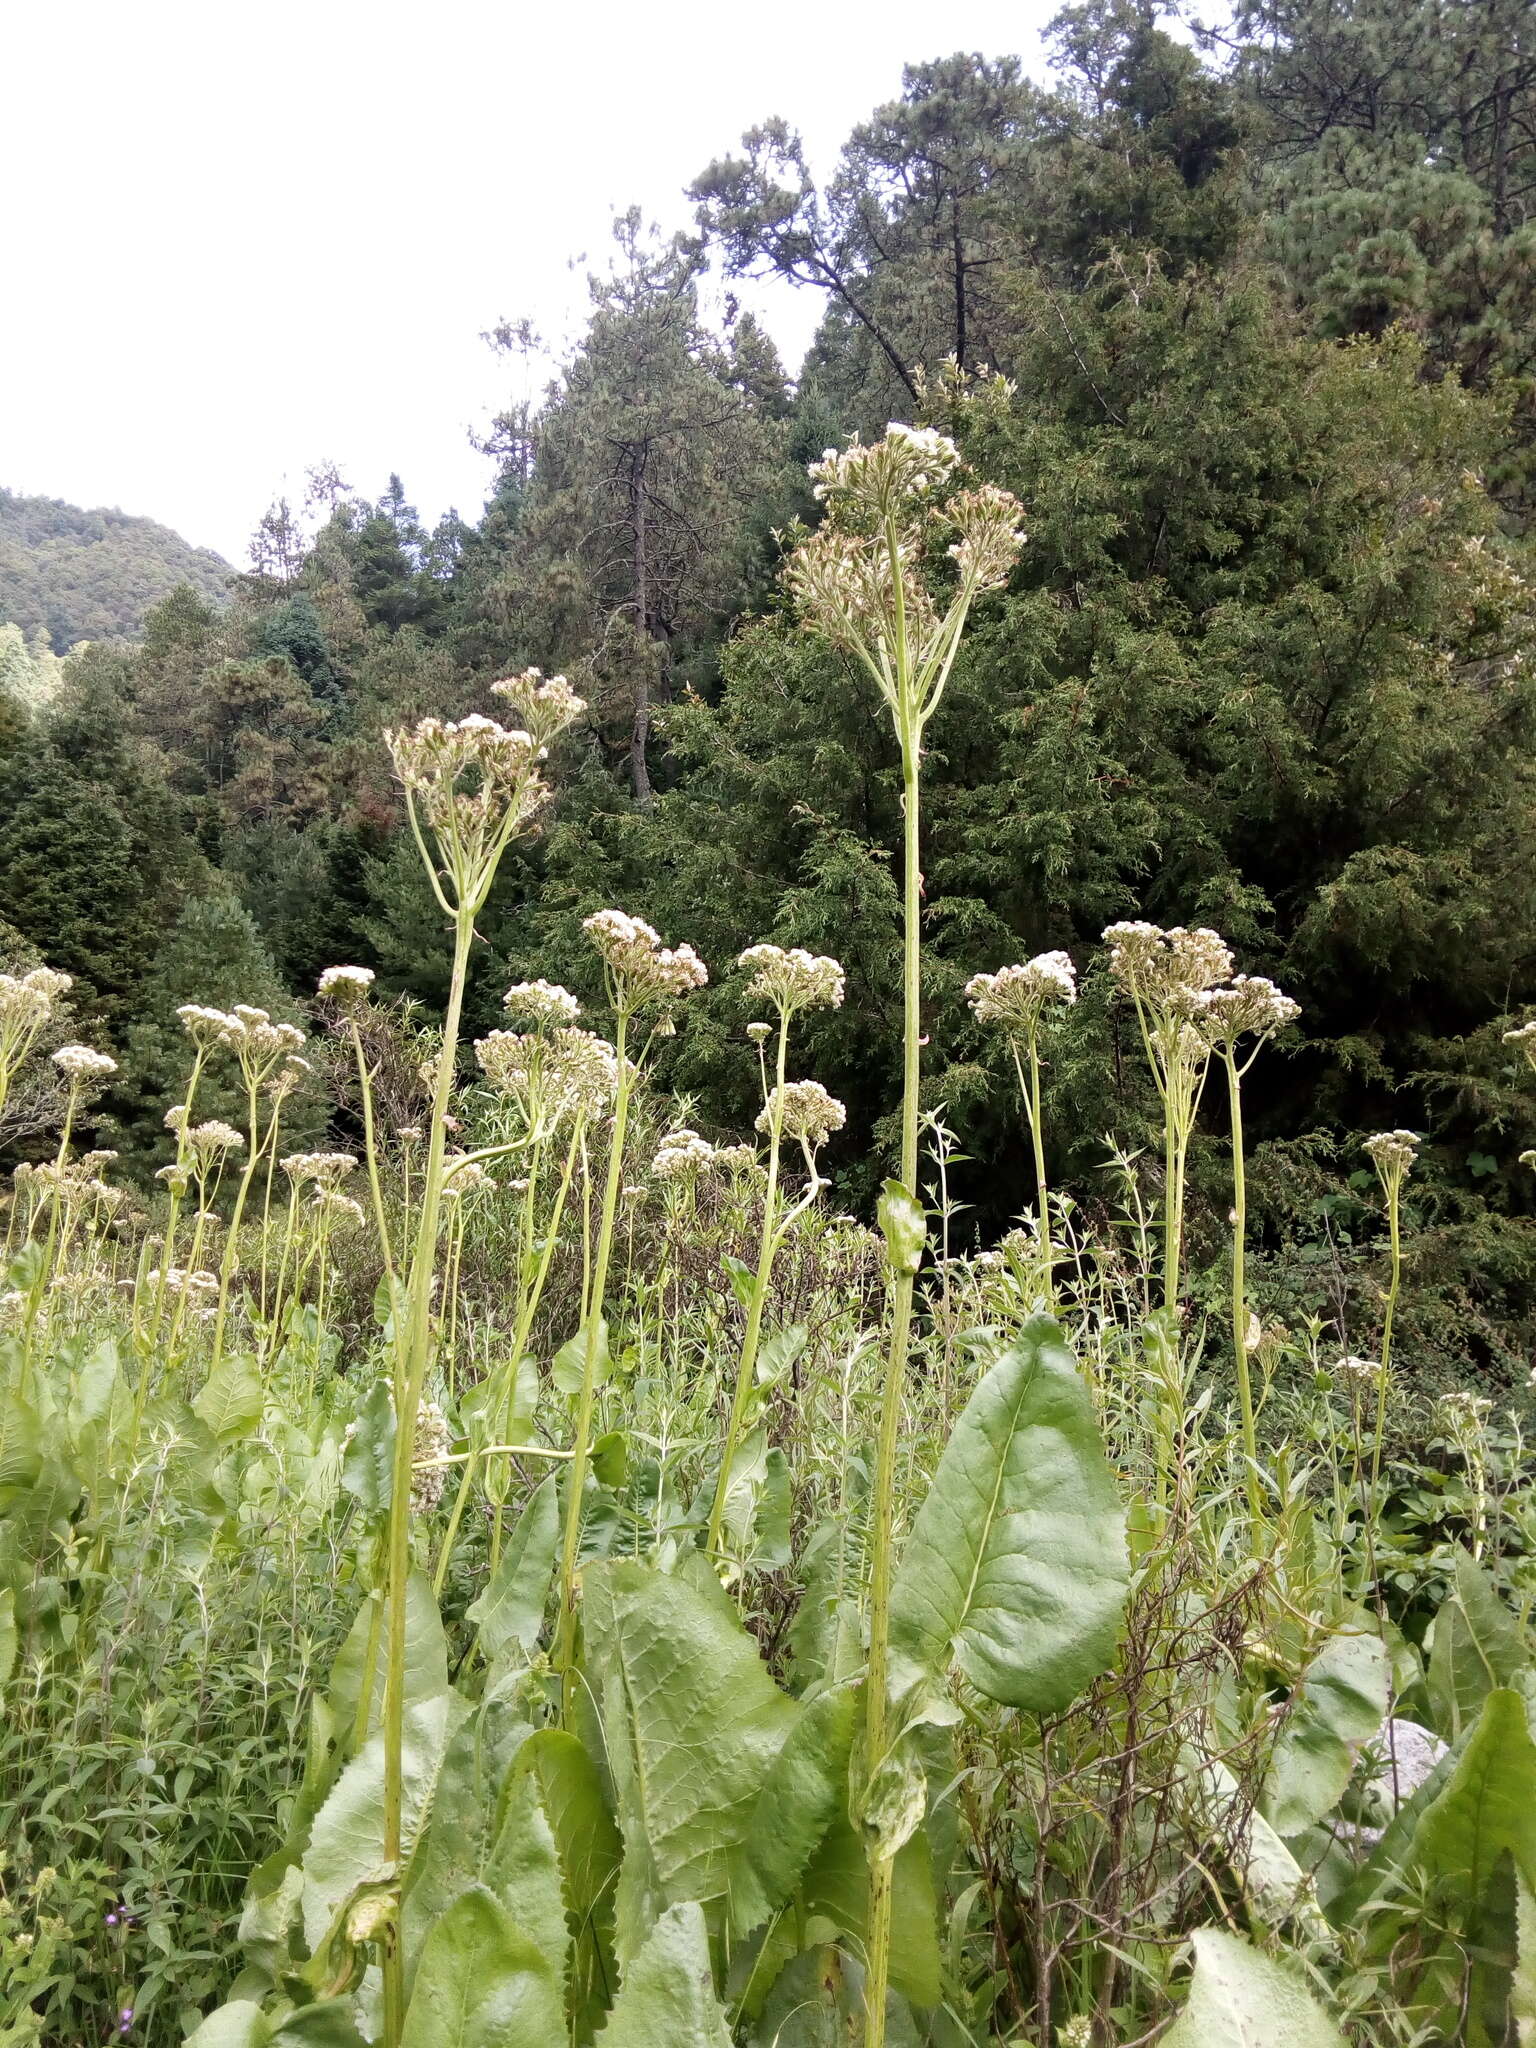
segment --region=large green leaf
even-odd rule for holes
[[[265,1398],[263,1382],[253,1360],[243,1355],[234,1355],[224,1359],[214,1370],[192,1402],[193,1409],[222,1449],[251,1433],[261,1420]]]
[[[924,1679],[937,1680],[955,1663],[981,1692],[1004,1704],[1046,1713],[1062,1710],[1112,1659],[1127,1579],[1123,1513],[1102,1447],[1091,1400],[1054,1321],[1037,1316],[976,1387],[951,1437],[904,1549],[891,1600],[892,1681],[900,1694]]]
[[[345,1768],[313,1822],[304,1863],[304,1926],[311,1952],[319,1947],[340,1905],[359,1884],[383,1875],[384,1754],[382,1733],[374,1736]],[[427,1824],[450,1741],[469,1709],[458,1695],[444,1691],[406,1708],[402,1798],[402,1855],[407,1866]]]
[[[1164,2048],[1347,2048],[1343,2035],[1310,1994],[1297,1971],[1260,1953],[1232,1935],[1218,1930],[1204,1930],[1192,1935],[1196,1966],[1188,2002],[1172,2028],[1162,2038]]]
[[[462,1895],[433,1928],[424,1947],[403,2029],[402,2048],[553,2048],[565,2039],[564,2012],[557,1981],[545,1957],[488,1889],[476,1886]]]
[[[264,2048],[270,2038],[270,2028],[260,2004],[247,1999],[235,1999],[211,2012],[185,2041],[184,2048]]]
[[[1507,1853],[1525,1883],[1536,1886],[1536,1744],[1532,1740],[1523,1698],[1509,1689],[1492,1691],[1447,1783],[1421,1813],[1411,1836],[1408,1864],[1473,1906],[1485,1896],[1501,1857]]]
[[[526,1654],[534,1651],[540,1635],[553,1572],[558,1528],[556,1480],[552,1474],[536,1489],[515,1524],[491,1583],[468,1610],[467,1618],[479,1626],[481,1647],[488,1663],[495,1664],[510,1645],[517,1643]]]
[[[518,1753],[513,1775],[533,1777],[555,1843],[567,1916],[573,1938],[571,1962],[571,2008],[581,2036],[586,2037],[612,2002],[619,1978],[613,1950],[614,1899],[622,1851],[620,1835],[605,1800],[598,1771],[584,1745],[568,1731],[550,1728],[532,1735]]]
[[[1438,1734],[1451,1743],[1477,1720],[1488,1694],[1495,1688],[1513,1686],[1530,1659],[1518,1624],[1502,1603],[1491,1577],[1462,1549],[1454,1558],[1452,1585],[1435,1616],[1427,1689]]]
[[[709,1903],[728,1892],[732,1855],[743,1839],[768,1772],[799,1717],[800,1708],[776,1687],[733,1605],[716,1584],[707,1587],[630,1562],[590,1566],[584,1577],[586,1667],[590,1680],[602,1682],[604,1724],[625,1852],[616,1901],[617,1944],[621,1964],[631,1961],[662,1910],[685,1899]]]
[[[1330,1638],[1302,1675],[1274,1750],[1260,1802],[1263,1815],[1281,1836],[1297,1835],[1329,1813],[1347,1788],[1358,1748],[1376,1734],[1390,1702],[1391,1663],[1388,1649],[1378,1636],[1346,1631]]]
[[[627,1968],[608,2023],[597,2038],[596,2048],[732,2048],[731,2030],[713,1987],[708,1941],[702,1909],[690,1901],[669,1908],[656,1923],[638,1954]]]
[[[512,1777],[503,1805],[501,1824],[486,1870],[486,1882],[519,1927],[533,1942],[552,1969],[564,2004],[571,1936],[565,1909],[560,1865],[554,1837],[540,1800],[537,1778],[527,1773]]]
[[[413,1861],[403,1909],[404,1941],[408,1969],[413,1969],[428,1930],[463,1892],[479,1881],[498,1889],[487,1873],[497,1839],[503,1789],[519,1748],[530,1733],[529,1725],[510,1701],[494,1698],[486,1700],[457,1728],[445,1755],[426,1832]],[[538,1940],[540,1931],[513,1914],[525,1931]]]
[[[382,1713],[386,1673],[385,1649],[386,1619],[383,1593],[377,1589],[366,1597],[334,1662],[328,1703],[333,1717],[334,1737],[345,1749],[350,1751],[365,1685],[369,1692],[368,1730],[377,1730]],[[438,1604],[426,1573],[415,1569],[406,1581],[404,1698],[410,1703],[448,1690],[447,1645]]]
[[[846,1807],[848,1764],[860,1699],[859,1689],[846,1685],[823,1692],[805,1708],[767,1773],[740,1845],[730,1860],[730,1921],[737,1936],[747,1935],[788,1899],[835,1816]]]
[[[931,1855],[925,1832],[920,1829],[896,1854],[893,1867],[892,1926],[890,1949],[890,1980],[895,1989],[919,2007],[936,2006],[941,1988],[941,1962]],[[865,1845],[847,1818],[836,1815],[804,1876],[801,1890],[808,1922],[823,1919],[860,1949],[867,1939],[869,1872]]]

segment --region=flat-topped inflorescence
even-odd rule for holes
[[[513,984],[503,996],[503,1009],[534,1027],[550,1025],[573,1025],[581,1015],[581,1006],[577,998],[563,987],[542,978]]]
[[[1043,1012],[1053,1005],[1071,1005],[1077,1000],[1076,971],[1068,954],[1056,949],[1033,957],[1025,963],[1007,966],[993,973],[978,973],[967,982],[966,997],[978,1021],[1010,1031],[1028,1033],[1036,1028]]]
[[[52,1061],[73,1085],[80,1086],[104,1080],[117,1071],[117,1062],[111,1056],[78,1043],[58,1047],[50,1056]]]
[[[841,962],[830,956],[817,956],[800,947],[787,949],[766,942],[747,948],[738,957],[737,965],[753,971],[748,994],[777,1004],[783,1012],[820,1007],[840,1007],[844,999],[846,977]]]
[[[630,1010],[666,1003],[708,983],[708,968],[692,946],[683,942],[673,949],[662,945],[659,934],[647,922],[614,908],[588,915],[582,925],[601,956],[614,986],[615,1007]]]
[[[846,1106],[813,1079],[787,1082],[773,1089],[755,1124],[759,1131],[770,1134],[776,1122],[783,1135],[816,1148],[846,1123]]]

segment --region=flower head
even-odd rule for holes
[[[801,948],[786,949],[770,944],[758,944],[740,953],[737,964],[752,971],[748,994],[777,1004],[783,1012],[818,1007],[840,1007],[843,1001],[846,975],[840,962],[829,956],[816,956]]]
[[[1005,967],[992,974],[981,973],[972,977],[966,987],[967,1001],[979,1021],[1011,1031],[1031,1032],[1037,1028],[1042,1013],[1048,1005],[1070,1005],[1076,1001],[1076,972],[1068,954],[1057,949],[1037,956],[1025,963]]]
[[[520,726],[527,731],[541,749],[547,748],[551,741],[586,710],[585,701],[573,690],[562,674],[545,679],[538,668],[530,668],[517,676],[492,683],[491,693],[508,703]]]
[[[1503,1033],[1503,1042],[1514,1047],[1524,1055],[1535,1070],[1536,1068],[1536,1020],[1531,1020],[1524,1025]]]
[[[715,1163],[716,1149],[693,1130],[681,1129],[664,1138],[652,1162],[651,1169],[653,1177],[662,1182],[690,1183]]]
[[[1192,991],[1192,1019],[1213,1044],[1233,1043],[1246,1032],[1264,1036],[1295,1021],[1301,1006],[1265,977],[1237,975],[1229,984],[1208,990]]]
[[[1223,939],[1211,928],[1163,928],[1143,920],[1128,920],[1107,927],[1102,936],[1110,948],[1110,968],[1113,975],[1137,997],[1155,1007],[1187,1011],[1189,995],[1213,989],[1233,977],[1233,955]]]
[[[582,1012],[578,999],[565,988],[542,979],[518,983],[507,989],[502,1006],[510,1013],[535,1026],[574,1024]]]
[[[328,998],[340,1004],[348,1004],[360,1001],[366,997],[376,978],[372,970],[358,966],[340,965],[327,968],[321,973],[318,983],[318,993],[321,998]]]
[[[412,1448],[411,1509],[416,1514],[428,1513],[438,1506],[445,1488],[446,1466],[443,1462],[451,1447],[451,1433],[444,1413],[436,1402],[428,1400],[422,1403],[418,1411]]]
[[[51,1056],[52,1061],[73,1085],[82,1086],[90,1082],[104,1080],[117,1071],[117,1062],[108,1055],[83,1045],[72,1044],[59,1047]]]
[[[691,945],[684,943],[672,949],[662,946],[658,933],[645,921],[618,910],[603,910],[586,917],[583,925],[616,984],[621,1005],[631,1008],[666,1002],[708,983],[708,969]]]
[[[1410,1172],[1416,1162],[1421,1139],[1409,1130],[1398,1129],[1373,1135],[1364,1142],[1364,1148],[1385,1183]]]
[[[787,1082],[774,1089],[756,1121],[757,1130],[772,1134],[776,1117],[783,1136],[804,1142],[814,1148],[824,1143],[831,1133],[842,1128],[846,1121],[846,1107],[815,1080]]]

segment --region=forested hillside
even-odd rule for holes
[[[824,184],[776,116],[699,168],[686,234],[623,219],[582,340],[543,399],[495,422],[496,486],[481,518],[424,529],[398,479],[376,500],[324,478],[303,513],[276,508],[226,610],[193,578],[149,613],[141,645],[80,654],[46,717],[8,710],[0,772],[0,901],[34,951],[77,978],[76,1000],[125,1059],[114,1108],[125,1131],[153,1132],[165,1093],[154,1039],[222,946],[250,995],[303,990],[336,958],[370,963],[391,991],[437,1005],[445,990],[434,909],[378,743],[383,727],[477,706],[490,679],[532,664],[571,676],[590,708],[561,746],[549,827],[510,858],[485,913],[469,1015],[483,1026],[509,973],[592,981],[579,920],[604,902],[631,903],[720,959],[764,934],[841,954],[851,1000],[813,1025],[815,1067],[849,1102],[844,1193],[867,1197],[866,1142],[895,1094],[898,780],[893,742],[855,665],[787,622],[776,582],[785,534],[816,517],[805,462],[896,417],[935,423],[1026,506],[1028,544],[1006,591],[983,606],[928,742],[925,880],[928,1100],[973,1159],[961,1191],[983,1233],[1003,1227],[1028,1193],[995,1086],[1004,1071],[961,999],[970,974],[1041,947],[1084,952],[1115,917],[1212,923],[1302,1001],[1305,1021],[1255,1103],[1254,1201],[1266,1243],[1350,1268],[1350,1131],[1392,1121],[1430,1130],[1433,1186],[1416,1264],[1426,1333],[1452,1310],[1482,1360],[1516,1371],[1535,1298],[1528,1099],[1500,1035],[1536,997],[1536,628],[1527,587],[1536,425],[1536,104],[1521,5],[1257,0],[1199,49],[1129,0],[1085,0],[1057,18],[1051,79],[964,53],[909,69],[901,96],[860,123]],[[1076,1046],[1047,1076],[1058,1171],[1086,1202],[1102,1199],[1102,1136],[1150,1110],[1104,988],[1089,977]],[[694,1004],[665,1064],[706,1124],[739,1118],[751,1093],[733,997],[712,989]],[[776,274],[825,300],[820,334],[796,377],[747,313],[706,323],[698,287],[706,264],[733,276]],[[49,614],[63,638],[108,627],[85,610]],[[125,541],[156,530],[100,515]]]
[[[29,639],[41,632],[59,655],[80,640],[137,636],[150,609],[183,584],[209,599],[221,602],[230,574],[229,566],[211,551],[192,547],[173,531],[151,520],[110,509],[84,510],[56,499],[20,495],[0,487],[0,621],[19,625]]]

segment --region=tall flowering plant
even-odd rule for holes
[[[991,485],[965,486],[956,445],[936,431],[892,424],[879,442],[829,451],[809,471],[825,517],[786,565],[787,588],[806,625],[852,656],[875,684],[900,749],[903,811],[903,1083],[899,1180],[887,1184],[882,1213],[890,1254],[890,1338],[877,1438],[871,1539],[870,1644],[866,1691],[865,1760],[872,1779],[890,1750],[889,1684],[895,1464],[916,1277],[925,1233],[917,1189],[921,1043],[921,942],[920,785],[925,733],[946,688],[975,598],[1006,583],[1023,545],[1022,507],[1009,493]],[[866,2035],[872,2048],[883,2044],[895,1851],[878,1835],[871,1846]],[[946,556],[954,582],[941,585],[934,571]]]

